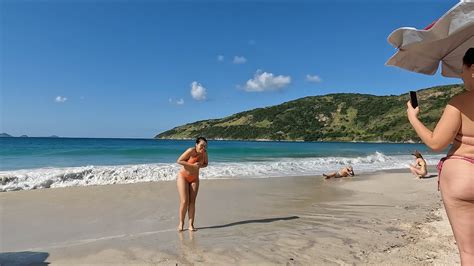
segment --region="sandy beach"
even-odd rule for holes
[[[176,232],[178,200],[175,182],[170,181],[117,185],[60,188],[0,193],[1,219],[0,263],[7,263],[95,264],[322,264],[459,264],[457,248],[437,188],[437,178],[435,174],[419,181],[404,170],[399,170],[324,181],[321,177],[297,177],[248,179],[202,180],[197,203],[196,232]]]

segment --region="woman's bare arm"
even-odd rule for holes
[[[193,148],[189,148],[177,159],[177,163],[181,165],[186,166],[194,167],[196,165],[188,163],[187,161],[190,157],[193,150]]]
[[[208,166],[208,157],[207,152],[204,153],[204,157],[203,164],[199,167],[204,168]]]
[[[440,151],[447,147],[453,140],[458,132],[461,125],[461,114],[459,110],[450,103],[456,99],[453,99],[446,107],[444,111],[442,116],[433,131],[429,130],[418,118],[417,116],[419,112],[419,107],[415,108],[412,107],[410,102],[407,102],[407,112],[408,118],[413,127],[418,135],[425,144],[432,149],[436,151]]]

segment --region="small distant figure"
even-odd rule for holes
[[[419,151],[415,151],[415,152],[411,154],[414,155],[416,157],[415,164],[410,164],[410,170],[413,175],[420,179],[421,178],[426,177],[428,173],[427,170],[427,166],[426,162],[423,157]]]
[[[334,178],[338,178],[350,176],[355,176],[352,166],[349,165],[340,169],[339,171],[325,174],[323,174],[324,178],[327,179]]]

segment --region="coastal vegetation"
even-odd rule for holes
[[[176,127],[170,130],[157,134],[154,138],[161,139],[190,139],[199,136],[204,136],[210,139],[240,140],[273,140],[296,141],[357,141],[418,142],[419,139],[406,118],[406,103],[409,98],[408,93],[400,95],[381,96],[353,93],[337,93],[320,96],[310,96],[283,103],[278,105],[241,112],[224,118],[199,121]],[[429,128],[433,129],[449,99],[453,96],[463,91],[462,85],[456,84],[423,89],[417,92],[421,111],[420,118]]]

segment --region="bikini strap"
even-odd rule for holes
[[[468,162],[474,164],[474,158],[465,156],[453,155],[449,155],[451,156],[442,157],[437,166],[438,174],[438,192],[440,189],[440,179],[443,165],[446,160],[450,159],[454,159],[463,160]]]

